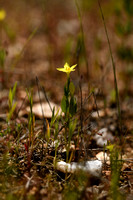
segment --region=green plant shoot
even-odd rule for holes
[[[120,153],[116,146],[112,144],[109,144],[107,147],[108,151],[109,149],[110,155],[110,161],[111,173],[111,177],[110,192],[113,200],[118,199],[120,199],[120,193],[118,189],[119,187],[120,175],[122,164],[121,160],[119,160],[120,154]]]
[[[63,114],[64,112],[65,118],[65,140],[67,149],[66,156],[66,160],[68,163],[68,157],[70,146],[70,140],[71,142],[72,135],[76,126],[76,123],[72,123],[71,125],[71,120],[72,118],[75,114],[77,110],[77,103],[75,97],[74,98],[75,87],[72,81],[70,81],[70,73],[73,71],[75,71],[75,66],[76,68],[77,64],[70,67],[68,63],[65,63],[64,68],[57,68],[57,70],[64,72],[67,74],[67,81],[64,87],[64,94],[61,103],[61,107]]]
[[[7,118],[8,122],[11,118],[15,110],[17,103],[18,102],[14,102],[15,93],[16,93],[17,82],[16,81],[14,85],[12,90],[10,87],[8,101],[9,109],[9,113]]]

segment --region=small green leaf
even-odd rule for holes
[[[50,125],[52,126],[54,122],[55,114],[55,106],[52,111],[52,116]]]
[[[77,104],[75,99],[73,95],[70,100],[70,109],[69,107],[70,110],[69,111],[72,116],[76,113],[77,108]]]
[[[68,97],[70,92],[69,89],[70,81],[70,77],[68,77],[67,82],[64,88],[64,94],[67,98]]]
[[[57,122],[56,121],[55,126],[54,138],[56,141],[59,131],[59,122]]]
[[[52,112],[52,116],[50,126],[54,126],[53,125],[55,122],[57,118],[59,113],[59,108],[55,114],[55,107],[54,107]]]
[[[75,87],[72,81],[69,86],[69,90],[72,96],[73,94],[74,96],[75,89]]]
[[[67,109],[67,105],[66,98],[64,95],[61,102],[61,106],[62,112],[66,113]]]
[[[71,139],[77,124],[77,119],[75,119],[75,120],[70,122],[69,125],[69,138],[68,138],[70,142],[71,140]]]
[[[12,92],[12,98],[14,99],[15,94],[17,85],[17,82],[15,82]]]
[[[64,94],[67,98],[69,95],[69,90],[67,86],[68,85],[65,85],[64,90]]]
[[[9,111],[11,109],[13,102],[13,100],[12,91],[10,87],[8,100],[9,107]]]

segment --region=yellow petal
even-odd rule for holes
[[[75,71],[75,69],[71,69],[70,71]]]
[[[57,68],[58,71],[67,72],[64,68]]]
[[[64,72],[68,74],[71,74],[69,73],[76,70],[74,69],[77,65],[77,64],[72,66],[71,68],[67,62],[66,62],[64,66],[64,68],[57,68],[58,71],[60,71]]]
[[[65,69],[70,68],[69,64],[66,62],[64,66]]]
[[[76,64],[72,66],[71,69],[72,70],[78,65]],[[74,71],[75,71],[75,70],[74,69]]]

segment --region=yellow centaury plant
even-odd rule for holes
[[[58,71],[61,71],[67,73],[68,77],[70,73],[71,72],[76,70],[74,68],[78,65],[76,64],[70,67],[68,63],[65,63],[64,68],[57,68]]]
[[[3,21],[5,19],[6,15],[6,14],[5,10],[1,9],[0,12],[0,21]]]

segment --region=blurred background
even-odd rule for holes
[[[61,73],[56,70],[57,67],[63,67],[64,63],[67,62],[71,65],[77,63],[78,65],[76,72],[71,74],[76,86],[82,75],[83,90],[86,94],[88,90],[88,83],[91,90],[94,89],[98,94],[108,98],[113,102],[114,94],[114,80],[109,48],[99,7],[97,0],[66,0],[68,1],[60,0],[16,0],[18,1],[1,0],[0,7],[6,14],[4,18],[0,20],[0,85],[1,89],[13,87],[12,86],[16,80],[21,88],[32,87],[36,85],[35,79],[36,75],[44,86],[49,95],[55,102],[59,103],[62,97],[63,89],[62,84],[64,84],[66,78],[65,74]],[[111,45],[113,56],[115,62],[117,74],[118,86],[122,100],[131,100],[133,92],[133,14],[133,0],[100,0]]]

